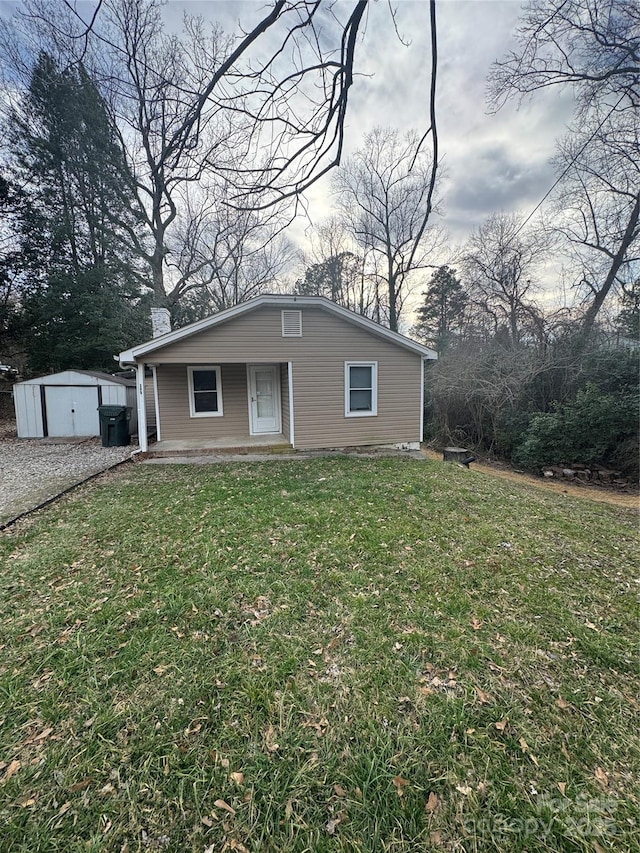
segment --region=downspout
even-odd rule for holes
[[[294,410],[293,389],[293,366],[292,362],[288,362],[288,385],[289,407],[289,440],[291,445],[295,450]]]

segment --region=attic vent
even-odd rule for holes
[[[284,310],[281,312],[282,322],[282,337],[302,337],[302,312],[299,310]]]

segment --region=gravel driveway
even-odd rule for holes
[[[128,457],[137,446],[103,448],[99,438],[81,440],[47,439],[35,440],[0,437],[0,524],[34,507],[68,487]]]

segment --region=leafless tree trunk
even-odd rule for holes
[[[532,299],[536,266],[544,246],[539,236],[525,235],[520,231],[522,222],[518,215],[494,214],[472,234],[465,253],[464,264],[470,299],[476,311],[491,318],[494,328],[494,335],[505,331],[510,347],[517,347],[525,334],[531,335],[535,328],[535,320],[539,313]]]
[[[589,294],[580,339],[585,346],[599,312],[638,256],[640,188],[640,5],[626,0],[534,0],[527,7],[516,35],[519,48],[494,66],[491,81],[492,104],[497,110],[510,96],[523,97],[548,88],[572,86],[576,101],[576,119],[568,137],[560,143],[557,164],[559,174],[553,225],[564,238],[581,270],[575,283]]]

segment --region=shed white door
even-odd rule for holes
[[[278,365],[249,365],[248,372],[250,427],[251,434],[272,433],[279,433],[281,429],[279,384],[278,379]]]
[[[45,391],[48,435],[52,437],[93,436],[99,435],[98,396],[97,387],[67,386],[46,386]]]

